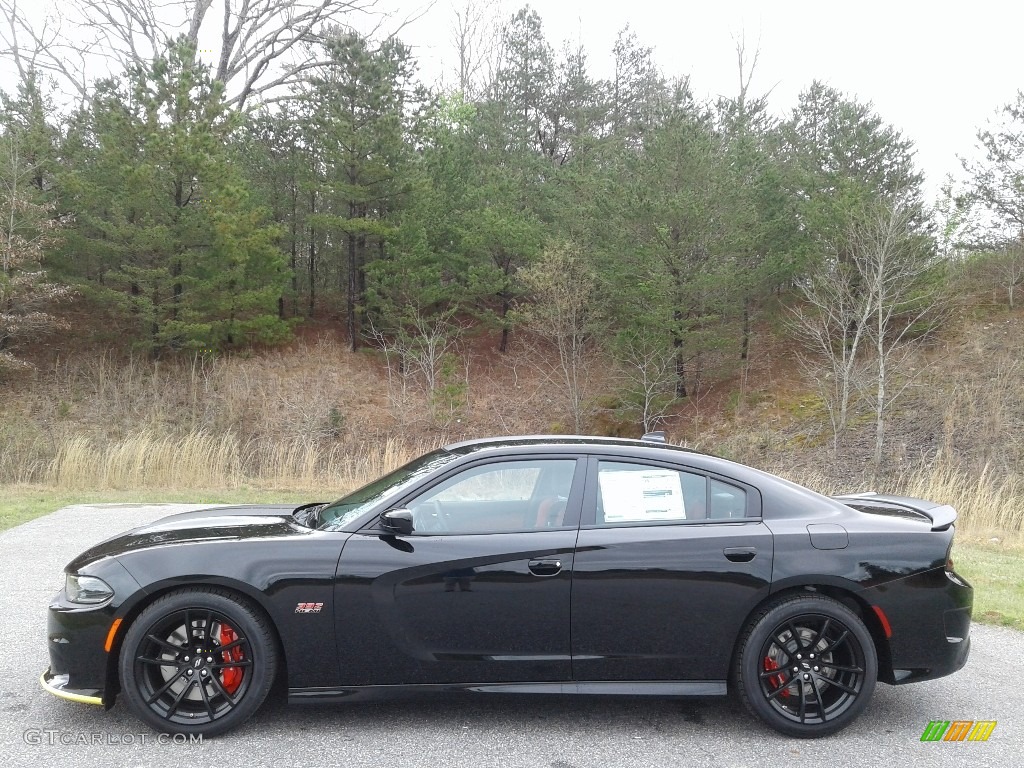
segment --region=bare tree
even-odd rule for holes
[[[64,30],[75,27],[73,23],[69,23],[59,9],[50,9],[41,22],[35,23],[24,13],[25,3],[19,4],[18,0],[0,0],[0,10],[3,14],[3,21],[0,27],[0,59],[10,60],[17,69],[21,82],[27,82],[33,73],[44,74],[73,89],[80,102],[84,103],[88,96],[88,61],[104,56],[98,52],[96,41],[83,41],[71,42]]]
[[[499,22],[500,4],[481,0],[462,0],[453,10],[455,21],[450,34],[450,41],[455,50],[458,88],[467,101],[473,100],[486,91],[493,73],[501,31]]]
[[[1024,230],[1022,230],[1020,239],[1016,242],[1005,245],[995,257],[993,261],[993,267],[1000,286],[1006,290],[1009,309],[1013,310],[1015,306],[1015,295],[1017,287],[1024,284]]]
[[[886,411],[905,389],[910,379],[897,389],[893,385],[916,342],[924,338],[940,321],[941,299],[939,292],[925,285],[925,279],[936,265],[932,242],[914,232],[915,210],[893,203],[875,205],[852,225],[850,243],[857,271],[871,307],[871,314],[867,327],[874,354],[875,464],[879,465],[882,460]]]
[[[810,355],[801,361],[805,372],[817,381],[832,422],[835,447],[848,424],[851,400],[865,375],[868,361],[875,419],[874,457],[877,465],[882,459],[886,413],[913,378],[902,376],[905,361],[916,346],[941,319],[941,295],[926,285],[925,279],[937,263],[932,241],[916,232],[917,210],[912,206],[880,201],[866,207],[850,221],[843,250],[845,258],[829,257],[800,284],[806,305],[793,309],[791,325]],[[864,353],[871,353],[870,361],[864,360]]]
[[[733,35],[734,48],[736,53],[739,84],[736,102],[741,111],[745,110],[749,100],[750,86],[757,67],[760,55],[760,40],[754,50],[752,59],[747,53],[745,33],[741,33],[738,38]],[[767,94],[757,99],[762,100],[767,99]]]
[[[847,429],[851,397],[855,390],[864,339],[872,309],[870,299],[860,286],[856,267],[831,253],[820,266],[797,284],[806,304],[791,309],[790,328],[803,343],[808,355],[800,359],[804,374],[816,382],[830,419],[833,433],[833,446],[837,448],[840,435]]]
[[[156,55],[178,40],[186,41],[198,57],[210,53],[214,79],[224,84],[226,103],[241,110],[250,99],[267,99],[301,80],[308,71],[330,62],[317,45],[327,28],[373,17],[380,29],[384,16],[375,9],[378,0],[217,0],[224,13],[216,14],[212,0],[59,0],[43,24],[34,23],[18,0],[0,0],[3,21],[0,38],[6,50],[0,52],[23,73],[31,68],[48,72],[85,99],[89,88],[88,75],[102,65],[114,74],[135,65],[148,65]],[[421,9],[395,25],[400,28],[409,22]],[[210,50],[199,47],[215,39]]]
[[[408,307],[403,314],[406,323],[388,334],[371,325],[370,334],[385,355],[389,385],[389,397],[396,412],[406,414],[410,412],[410,398],[424,397],[428,415],[432,423],[447,427],[463,409],[467,387],[468,373],[459,349],[460,339],[464,329],[455,319],[455,309],[428,315]]]
[[[526,328],[545,348],[531,351],[532,361],[551,383],[562,393],[566,409],[576,434],[583,433],[589,411],[590,376],[596,360],[594,297],[596,288],[596,278],[585,262],[579,247],[571,243],[549,245],[537,263],[518,272],[530,300],[519,307],[516,314]]]
[[[978,148],[984,152],[984,157],[974,161],[961,158],[961,164],[970,177],[969,185],[973,203],[980,205],[990,216],[989,226],[1009,236],[1024,229],[1024,90],[1017,92],[1015,101],[1003,106],[988,126],[977,133]]]
[[[645,433],[653,431],[660,427],[668,410],[676,400],[674,395],[676,380],[676,354],[670,339],[646,327],[621,334],[614,345],[617,368],[616,377],[623,389],[628,403],[628,409],[636,415]]]

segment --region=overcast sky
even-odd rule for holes
[[[584,43],[595,77],[609,77],[612,65],[611,50],[619,30],[628,23],[642,44],[653,46],[658,64],[667,76],[688,75],[697,98],[734,94],[738,86],[734,39],[745,35],[748,51],[761,51],[752,89],[758,93],[771,90],[771,105],[776,115],[785,115],[795,106],[798,93],[816,78],[873,106],[878,113],[916,143],[918,165],[926,173],[928,198],[934,198],[946,173],[959,173],[958,155],[975,156],[976,131],[1024,87],[1020,40],[1024,26],[1024,2],[981,0],[952,4],[898,0],[861,0],[855,4],[821,0],[710,0],[698,3],[675,0],[534,0],[532,6],[541,14],[548,40],[557,51],[565,40]],[[394,8],[398,18],[429,7],[424,15],[401,31],[401,38],[414,47],[424,79],[433,81],[446,71],[451,82],[453,51],[450,43],[454,6],[465,4],[461,0],[383,0],[378,0],[378,8]],[[0,88],[14,90],[14,71],[8,64],[0,68]],[[52,0],[30,0],[21,6],[40,18]],[[523,5],[516,0],[499,0],[505,18]]]
[[[771,105],[777,114],[785,114],[795,106],[798,93],[815,78],[873,105],[878,113],[916,143],[918,165],[926,174],[930,198],[946,174],[959,171],[958,155],[973,155],[977,129],[1024,86],[1024,69],[1021,65],[1021,36],[1024,29],[1024,3],[984,0],[952,4],[898,0],[862,0],[856,3],[791,0],[713,0],[698,3],[675,0],[535,0],[530,4],[541,14],[548,39],[557,50],[566,39],[583,41],[596,75],[609,76],[611,65],[611,50],[618,31],[628,23],[643,43],[654,48],[657,61],[667,76],[688,75],[697,98],[736,93],[737,79],[734,38],[745,34],[748,50],[761,49],[753,86],[756,92],[772,91]],[[453,4],[464,0],[439,0],[425,16],[405,29],[400,37],[415,46],[425,76],[452,62],[449,42]],[[383,0],[406,12],[424,5],[421,0]],[[503,0],[501,7],[510,15],[523,3]]]

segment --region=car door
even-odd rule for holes
[[[574,568],[572,603],[573,678],[578,681],[649,681],[660,680],[725,681],[734,644],[749,611],[768,594],[772,568],[773,546],[771,533],[760,520],[760,496],[755,488],[704,472],[666,464],[611,457],[593,457],[590,465]]]
[[[571,680],[569,621],[571,580],[586,461],[575,456],[555,455],[484,460],[460,466],[394,505],[412,510],[414,529],[411,535],[391,535],[373,523],[349,538],[341,556],[336,584],[336,624],[343,685],[563,681]]]

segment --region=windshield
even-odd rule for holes
[[[438,450],[424,455],[326,506],[320,512],[318,529],[323,530],[337,530],[358,517],[387,496],[394,495],[436,469],[456,459],[456,455],[443,450]]]

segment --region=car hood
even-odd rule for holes
[[[311,530],[295,522],[291,515],[296,505],[246,505],[205,509],[171,515],[108,539],[86,550],[67,565],[66,571],[76,572],[88,564],[107,557],[114,557],[128,552],[157,547],[221,541],[308,535]]]

